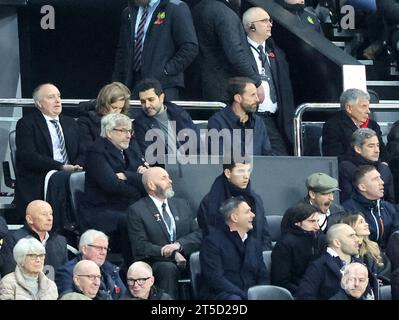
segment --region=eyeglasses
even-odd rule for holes
[[[132,135],[132,131],[133,133],[132,129],[119,129],[115,128],[111,130],[126,134],[127,133],[130,135]]]
[[[44,260],[45,256],[45,254],[27,254],[26,257],[33,261],[37,260],[39,258],[40,260]]]
[[[271,18],[264,18],[266,19],[255,20],[257,21],[253,21],[250,23],[262,22],[266,24],[268,23],[273,24],[273,19]]]
[[[99,252],[104,251],[109,252],[109,248],[107,247],[99,246],[91,244],[90,244],[87,246],[92,247],[98,251]]]
[[[137,281],[137,283],[139,286],[143,286],[147,280],[151,278],[152,277],[149,277],[145,278],[141,278],[137,279],[129,278],[127,280],[128,285],[130,285],[134,286]]]
[[[97,280],[101,280],[101,275],[85,274],[81,274],[83,275],[78,275],[76,276],[82,277],[86,277],[90,280],[93,281]]]

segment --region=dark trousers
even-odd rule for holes
[[[173,262],[156,262],[152,264],[153,272],[155,279],[155,285],[159,288],[163,289],[166,293],[170,294],[173,299],[179,299],[178,290],[178,281],[180,277],[180,270],[177,265]]]
[[[274,155],[281,156],[289,156],[291,155],[289,151],[288,152],[289,149],[286,143],[277,126],[276,117],[275,115],[272,115],[268,113],[257,113],[263,120],[267,130],[272,149]]]

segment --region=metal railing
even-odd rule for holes
[[[196,101],[195,101],[171,101],[185,109],[219,109],[225,107],[225,104],[221,102]],[[0,106],[4,105],[8,107],[17,106],[21,107],[26,106],[30,106],[34,105],[33,99],[0,99]],[[91,99],[62,99],[62,105],[77,105],[81,102],[85,101],[89,101]],[[130,106],[136,107],[134,106],[140,107],[141,105],[139,100],[130,100]]]
[[[340,104],[336,103],[306,103],[302,104],[296,109],[293,121],[294,127],[294,152],[295,156],[301,157],[303,148],[302,123],[302,117],[305,112],[310,111],[335,111],[340,110]],[[399,111],[399,104],[389,103],[381,103],[379,104],[370,104],[370,111]]]

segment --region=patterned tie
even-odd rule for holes
[[[59,141],[59,146],[62,158],[62,162],[63,164],[67,164],[68,162],[68,158],[66,149],[65,144],[64,138],[61,132],[60,127],[57,120],[50,120],[50,121],[54,126],[56,130]]]
[[[261,45],[258,46],[259,53],[265,73],[268,79],[267,83],[268,82],[270,90],[270,98],[273,103],[277,101],[276,91],[274,83],[273,78],[271,67],[269,64],[267,57],[264,50],[264,47]]]
[[[134,59],[134,71],[138,72],[140,70],[142,63],[143,38],[144,38],[145,31],[144,29],[148,13],[148,6],[145,6],[143,10],[141,18],[137,29],[135,41],[135,45],[134,52],[135,52]]]
[[[174,240],[174,232],[171,219],[169,215],[166,210],[166,203],[163,203],[162,206],[162,216],[165,223],[167,227],[167,228],[170,235],[170,239],[172,243]]]

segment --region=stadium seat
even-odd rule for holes
[[[260,286],[256,286],[249,288],[248,293],[248,300],[294,300],[294,299],[291,293],[286,289],[282,287],[270,285],[258,285]]]
[[[195,252],[191,254],[190,259],[190,267],[191,281],[192,295],[193,299],[199,299],[199,283],[201,271],[199,256],[199,252]]]
[[[266,219],[269,227],[269,232],[271,237],[272,245],[274,246],[276,242],[280,239],[281,235],[281,228],[280,228],[282,217],[281,215],[266,215]]]

